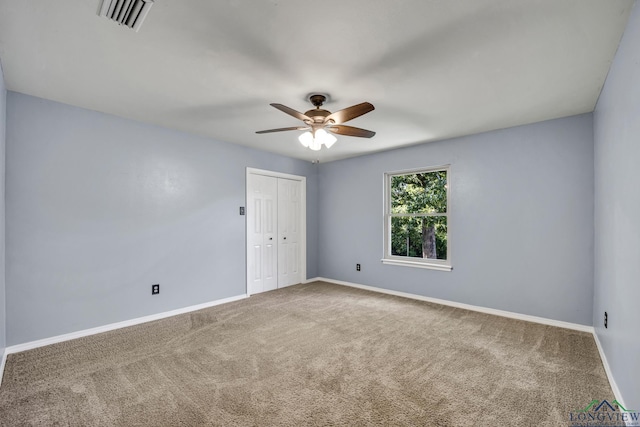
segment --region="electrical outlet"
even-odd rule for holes
[[[361,271],[361,266],[360,264],[356,264],[356,271]]]
[[[604,327],[607,328],[608,328],[608,314],[605,310],[604,315]]]
[[[157,284],[153,284],[152,287],[152,295],[160,294],[159,293],[160,291],[159,286],[161,285]]]

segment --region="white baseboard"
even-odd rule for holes
[[[4,368],[6,363],[7,355],[6,349],[3,351],[0,363],[0,385],[1,387],[4,370]]]
[[[593,334],[600,356],[602,362],[609,382],[611,387],[614,394],[615,399],[626,408],[626,405],[612,373],[605,354],[595,329]]]
[[[325,278],[317,277],[306,281],[305,283],[309,283],[315,281],[322,281],[339,285],[351,287],[392,295],[418,300],[429,302],[452,307],[515,319],[580,331],[590,333],[594,333],[594,328],[591,326],[578,324],[540,317],[473,305],[451,301],[391,290],[348,282]]]
[[[249,296],[245,294],[240,295],[182,308],[137,318],[79,331],[16,345],[10,346],[5,349],[5,354],[3,358],[3,364],[8,354],[15,353],[83,337],[148,322],[190,312],[243,299]],[[0,373],[2,375],[3,369]]]
[[[302,282],[307,283],[320,281],[392,295],[418,300],[510,318],[575,330],[592,333],[602,361],[606,374],[615,397],[622,405],[626,406],[613,376],[603,349],[594,328],[590,326],[577,324],[501,310],[450,301],[370,286],[320,277],[315,277]],[[2,354],[0,365],[0,386],[2,383],[2,379],[8,354],[15,353],[70,340],[139,324],[161,319],[247,298],[247,294],[236,296],[142,317],[66,334],[30,342],[7,347]]]

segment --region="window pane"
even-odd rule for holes
[[[446,213],[447,199],[447,171],[435,171],[433,172],[418,173],[403,175],[391,176],[391,213]]]
[[[447,217],[391,217],[391,255],[398,256],[446,260],[447,252]]]

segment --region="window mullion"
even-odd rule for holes
[[[391,213],[393,214],[388,214],[392,217],[445,217],[449,214],[445,213],[413,213],[403,214]]]

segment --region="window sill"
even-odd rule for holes
[[[428,269],[443,271],[452,271],[452,266],[443,264],[435,263],[419,262],[402,260],[390,259],[381,259],[382,263],[384,264],[402,266],[421,268]]]

